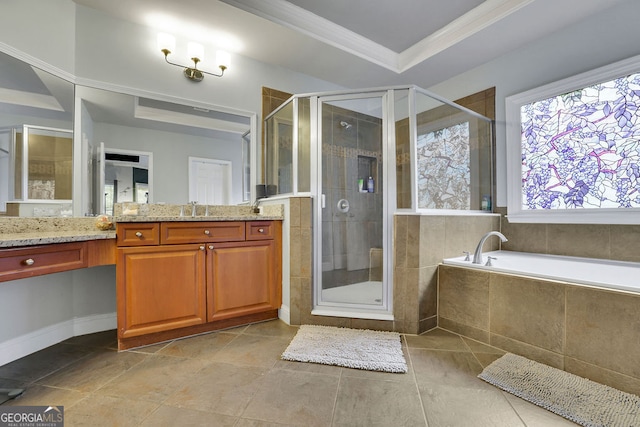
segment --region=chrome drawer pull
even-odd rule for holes
[[[24,259],[23,264],[24,264],[28,266],[30,266],[34,264],[36,262],[32,259],[30,258],[25,260]]]
[[[215,249],[214,248],[214,246],[213,245],[209,245],[208,249],[209,248],[211,250]]]
[[[204,233],[206,235],[210,235],[210,231],[209,230],[205,230]]]
[[[135,233],[135,236],[139,238],[143,236],[142,232],[139,231]]]
[[[205,250],[205,246],[203,245],[202,245],[198,248],[201,250]]]
[[[263,234],[264,230],[263,228],[259,228],[258,230],[261,234],[262,232]]]

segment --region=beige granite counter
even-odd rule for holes
[[[104,231],[97,229],[95,217],[52,218],[24,217],[0,217],[0,248],[14,247],[104,239],[116,239],[115,229]],[[191,206],[150,204],[116,204],[114,210],[117,215],[109,219],[114,223],[121,222],[191,221],[236,221],[259,220],[283,220],[284,211],[282,205],[270,205],[261,207],[262,214],[255,214],[250,206],[207,206],[197,206],[195,218],[191,216]],[[123,215],[123,206],[130,213],[138,213],[135,215]]]
[[[73,218],[46,218],[0,217],[0,248],[71,242],[104,239],[116,239],[115,230],[101,231],[95,225],[96,219],[91,217]]]
[[[142,222],[165,221],[236,221],[259,220],[282,220],[284,216],[283,205],[266,205],[260,207],[262,213],[256,214],[250,206],[244,205],[240,206],[228,205],[211,205],[207,206],[201,205],[196,205],[196,215],[192,217],[191,212],[192,207],[188,205],[120,203],[114,206],[114,222]]]

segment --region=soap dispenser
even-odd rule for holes
[[[367,189],[369,193],[373,193],[374,191],[374,179],[370,176],[367,181]]]

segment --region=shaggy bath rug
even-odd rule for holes
[[[507,353],[484,369],[479,378],[504,390],[583,426],[640,426],[640,397],[592,381],[558,369],[513,354]]]
[[[407,373],[407,365],[402,350],[400,337],[399,333],[309,325],[302,325],[296,335],[282,355],[282,359],[291,361],[308,362],[346,367],[367,370],[398,373]]]

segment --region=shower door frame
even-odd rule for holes
[[[315,118],[311,124],[311,152],[316,152],[316,161],[311,162],[312,176],[315,181],[310,184],[316,200],[313,220],[314,226],[314,242],[313,305],[312,314],[317,315],[384,320],[393,320],[393,216],[396,204],[395,149],[395,127],[388,124],[394,123],[394,89],[348,92],[315,96],[311,96],[311,117]],[[383,253],[382,304],[378,306],[363,304],[328,302],[322,301],[322,212],[326,205],[322,185],[322,104],[327,102],[369,99],[380,99],[382,111],[382,183],[382,217],[382,243]]]

